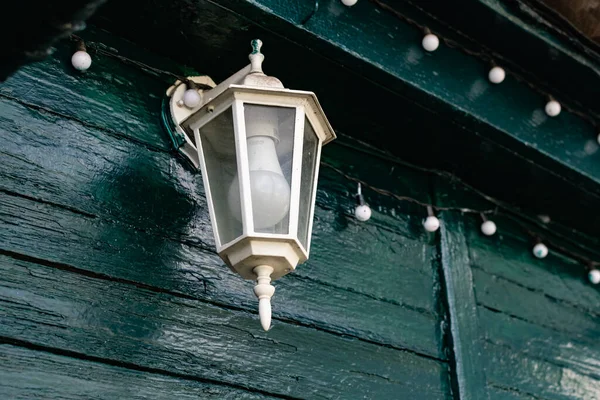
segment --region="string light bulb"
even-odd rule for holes
[[[491,236],[495,234],[497,230],[497,228],[496,224],[492,221],[487,219],[484,214],[481,214],[482,218],[483,218],[483,222],[481,225],[481,231],[484,235],[489,236]]]
[[[553,117],[557,116],[560,114],[561,110],[561,106],[559,102],[553,99],[551,99],[546,103],[545,107],[545,111],[548,116]]]
[[[362,194],[361,188],[361,184],[358,182],[358,190],[356,196],[357,201],[357,205],[355,209],[354,214],[357,220],[364,222],[370,219],[372,212],[369,206],[365,203],[364,198]]]
[[[498,84],[504,81],[506,74],[504,69],[498,66],[493,66],[495,67],[491,68],[488,74],[488,78],[491,83]]]
[[[200,104],[202,99],[199,93],[197,85],[193,81],[189,80],[187,84],[188,89],[184,92],[183,97],[183,104],[188,108],[192,109],[198,107]]]
[[[431,52],[435,51],[439,47],[440,41],[439,43],[439,38],[428,29],[426,29],[425,32],[426,33],[422,40],[422,46],[426,51]]]
[[[423,221],[423,225],[426,231],[430,232],[434,232],[438,230],[440,226],[440,222],[438,218],[434,215],[432,206],[427,206],[428,213],[428,217]]]
[[[547,246],[542,243],[537,243],[533,248],[533,252],[534,256],[541,259],[545,258],[548,254],[548,250]]]
[[[591,283],[596,285],[600,283],[600,270],[596,269],[592,269],[588,274],[588,278]]]
[[[90,68],[92,61],[91,56],[87,53],[85,44],[82,40],[78,40],[76,47],[77,51],[72,55],[71,60],[72,65],[76,70],[81,71],[85,71]]]
[[[346,6],[350,7],[356,4],[358,0],[341,0],[342,3]]]

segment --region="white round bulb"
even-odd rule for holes
[[[548,250],[547,246],[542,243],[537,243],[533,248],[533,254],[538,258],[545,258],[548,254]]]
[[[358,0],[341,0],[344,5],[350,7],[356,4]]]
[[[440,225],[439,219],[434,216],[428,216],[424,222],[423,223],[424,228],[429,232],[433,232],[437,231]]]
[[[588,275],[589,281],[593,284],[599,284],[600,282],[600,270],[596,269],[594,269],[590,271]]]
[[[496,66],[490,70],[488,75],[489,81],[495,84],[498,84],[504,81],[506,74],[503,68]]]
[[[481,226],[481,230],[483,234],[487,236],[491,236],[495,234],[497,229],[496,225],[493,221],[490,220],[484,221]]]
[[[600,134],[598,134],[597,139],[599,145],[600,143]]]
[[[197,90],[195,89],[189,89],[184,92],[183,98],[183,102],[185,106],[191,109],[192,109],[200,105],[201,101],[201,97]]]
[[[431,52],[436,50],[439,46],[439,39],[436,35],[429,33],[423,37],[422,44],[423,48],[427,51]]]
[[[359,205],[355,208],[355,212],[354,212],[356,219],[362,222],[369,220],[371,216],[372,212],[369,206],[365,204],[363,205]]]
[[[71,59],[72,64],[74,68],[80,71],[84,71],[88,69],[91,65],[92,61],[90,55],[85,51],[80,50],[74,53]]]
[[[551,117],[554,117],[559,115],[561,111],[561,107],[560,103],[555,100],[551,100],[546,104],[545,109],[546,114]]]

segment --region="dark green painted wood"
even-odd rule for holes
[[[239,278],[225,267],[215,254],[159,236],[145,234],[112,222],[86,218],[70,212],[29,200],[0,193],[0,217],[5,228],[0,231],[0,249],[18,253],[104,275],[150,285],[158,290],[164,289],[216,303],[256,312],[256,301],[252,292],[253,283]],[[443,358],[436,319],[429,313],[358,294],[346,289],[320,284],[317,276],[313,280],[292,276],[275,284],[279,293],[273,302],[275,319],[294,322],[401,348],[409,349],[434,357]],[[33,240],[37,245],[31,246]]]
[[[194,187],[201,187],[200,177],[187,171],[167,153],[150,151],[127,141],[119,140],[73,121],[63,121],[56,127],[57,118],[3,100],[4,115],[0,131],[8,161],[0,167],[4,190],[50,203],[42,206],[30,200],[4,195],[5,222],[12,226],[3,233],[3,249],[164,288],[215,301],[242,304],[244,308],[254,310],[256,305],[251,290],[251,284],[235,277],[212,251],[213,242],[204,199]],[[314,228],[313,257],[293,275],[278,283],[278,301],[274,301],[276,317],[299,322],[389,345],[410,349],[444,359],[435,309],[437,298],[433,288],[435,279],[431,260],[435,259],[435,249],[427,244],[425,235],[407,238],[385,229],[358,223],[342,215],[353,211],[354,199],[343,191],[355,188],[338,184],[339,176],[324,168],[325,188],[319,191],[320,204],[326,206],[317,210]],[[400,206],[394,218],[392,209],[374,213],[373,223],[385,227],[407,222]],[[32,211],[43,220],[60,218],[62,229],[70,232],[69,250],[62,252],[64,232],[46,233],[47,225],[31,218]],[[364,277],[364,268],[375,256],[381,266],[369,276]],[[377,309],[386,310],[389,319],[383,329],[378,325]],[[26,238],[34,236],[44,238],[35,249],[31,249]],[[340,151],[338,162],[351,160],[351,153]],[[344,271],[327,267],[339,262],[345,266]],[[307,287],[313,287],[314,297],[305,297]],[[397,262],[401,259],[420,260],[418,264]],[[371,196],[374,208],[379,203],[377,197]],[[148,274],[149,265],[154,265],[153,274]],[[418,217],[411,223],[418,226]]]
[[[524,358],[531,358],[551,363],[557,366],[566,368],[576,373],[600,379],[600,350],[596,342],[596,337],[584,334],[580,332],[576,334],[554,330],[539,325],[498,311],[492,311],[480,305],[478,311],[482,336],[488,342],[501,347],[507,348]]]
[[[479,340],[477,312],[472,284],[473,280],[469,266],[468,252],[464,235],[464,228],[461,215],[450,212],[444,212],[441,216],[440,237],[441,257],[447,300],[456,379],[458,388],[458,398],[477,400],[490,398],[487,392],[485,372],[481,367],[482,360],[481,353],[481,344]]]
[[[41,346],[71,351],[108,360],[117,360],[150,368],[227,383],[231,386],[258,389],[266,392],[305,398],[347,398],[352,396],[385,398],[430,399],[444,398],[448,393],[446,364],[405,352],[292,325],[282,325],[267,333],[261,332],[253,315],[163,293],[157,293],[128,284],[96,278],[0,256],[1,283],[0,296],[2,306],[0,336],[22,340]]]
[[[271,397],[234,388],[158,374],[135,370],[67,356],[2,344],[0,348],[0,396],[5,399],[17,400],[34,399],[62,399],[66,400],[95,399],[152,399],[163,400],[180,399],[185,400],[200,399],[266,399]]]
[[[598,379],[577,372],[568,368],[562,368],[554,364],[531,357],[525,357],[520,354],[504,348],[487,344],[483,350],[487,356],[485,366],[490,386],[512,393],[529,396],[535,399],[560,400],[568,399],[573,400],[589,399],[596,400],[600,398],[600,392],[598,388]]]

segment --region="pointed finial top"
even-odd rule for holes
[[[251,69],[250,73],[258,73],[263,74],[262,67],[262,63],[264,59],[264,55],[260,52],[263,42],[259,39],[255,39],[251,41],[252,51],[249,57],[251,64]]]
[[[256,54],[260,53],[261,48],[263,43],[262,42],[260,39],[255,39],[251,41],[251,45],[253,50],[251,54]]]

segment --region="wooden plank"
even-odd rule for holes
[[[303,398],[327,397],[345,398],[357,396],[364,397],[420,399],[437,399],[446,397],[449,392],[446,363],[405,352],[329,334],[305,327],[283,324],[267,333],[261,330],[253,316],[247,313],[219,307],[195,300],[154,292],[127,284],[96,278],[0,256],[0,336],[21,340],[40,346],[74,352],[113,361],[119,361],[207,380],[223,382],[233,387],[261,390],[268,393]]]
[[[590,400],[600,400],[600,380],[577,372],[568,368],[560,366],[513,351],[504,347],[494,345],[487,342],[483,350],[487,354],[485,368],[489,381],[489,385],[505,391],[528,395],[535,399],[562,400],[568,399],[577,400],[583,399]]]
[[[161,236],[141,232],[122,224],[82,215],[46,204],[0,193],[0,249],[60,264],[65,268],[92,272],[101,275],[136,282],[237,308],[256,312],[257,304],[252,289],[253,283],[242,279],[230,271],[214,253]],[[443,358],[438,324],[432,314],[391,303],[340,288],[332,287],[291,274],[275,284],[280,290],[273,302],[275,318],[361,338],[396,347],[409,349],[438,358]]]
[[[266,399],[272,397],[222,385],[208,383],[109,365],[97,362],[2,344],[0,348],[0,396],[4,399],[53,399],[76,400],[87,398],[102,399],[149,399],[163,400],[178,399],[186,400],[199,399]]]
[[[72,51],[69,41],[59,44],[53,56],[41,62],[25,66],[4,82],[0,88],[0,95],[12,98],[54,112],[71,119],[75,119],[119,137],[125,137],[153,148],[168,150],[171,146],[170,140],[160,125],[161,102],[170,83],[163,78],[141,73],[138,68],[125,66],[121,61],[93,52],[93,67],[83,73],[75,70],[70,63]],[[131,54],[133,45],[122,40],[118,40],[119,50]],[[101,40],[110,35],[103,35],[95,30],[93,36]],[[160,62],[158,58],[153,58],[154,65]],[[137,50],[136,55],[141,58],[141,52]],[[114,44],[114,37],[110,36]]]
[[[473,269],[473,275],[476,298],[478,303],[493,310],[497,310],[528,322],[548,328],[557,332],[567,333],[576,337],[586,337],[595,338],[600,337],[599,313],[589,311],[580,307],[551,298],[538,291],[534,291],[510,281],[490,275],[479,269]]]
[[[508,281],[555,300],[573,305],[593,312],[600,308],[600,297],[596,288],[587,281],[584,266],[574,260],[563,257],[551,251],[549,256],[544,259],[536,259],[531,252],[532,243],[522,230],[517,230],[506,221],[499,220],[497,225],[501,228],[496,236],[489,238],[484,238],[473,228],[468,231],[468,238],[472,264],[491,276]]]
[[[486,341],[507,348],[526,357],[542,360],[561,367],[565,367],[579,374],[586,375],[600,379],[600,346],[598,346],[597,336],[588,335],[583,331],[576,335],[569,333],[561,333],[511,316],[501,312],[495,312],[480,306],[478,310],[481,332]]]
[[[241,304],[254,310],[255,306],[249,282],[230,284],[232,275],[212,252],[214,244],[200,177],[192,173],[166,153],[153,151],[106,135],[100,131],[1,99],[0,136],[6,161],[0,165],[1,186],[12,193],[52,204],[44,208],[20,199],[24,209],[14,208],[17,199],[9,199],[12,217],[21,215],[27,219],[17,223],[29,233],[13,231],[13,235],[5,241],[14,251],[99,272],[197,296]],[[399,210],[393,215],[389,203],[372,193],[368,200],[376,207],[382,207],[368,224],[362,224],[347,215],[353,212],[354,198],[346,193],[355,185],[330,172],[329,181],[320,187],[321,206],[316,210],[312,255],[308,264],[299,267],[297,273],[279,282],[284,296],[273,302],[279,317],[307,323],[390,345],[408,347],[444,359],[437,322],[434,266],[435,250],[425,235],[405,237],[387,229],[394,221],[402,228],[410,217]],[[55,219],[64,216],[61,225],[73,228],[71,235],[80,235],[81,242],[73,238],[69,257],[64,257],[60,232],[46,233],[46,219]],[[162,248],[161,261],[174,266],[175,274],[158,267],[156,276],[144,273],[157,259],[154,252]],[[19,240],[18,235],[37,235],[50,243],[41,244],[33,254],[26,240]],[[395,321],[384,326],[370,322],[379,306]],[[340,163],[350,160],[356,153],[340,148],[329,157]],[[40,224],[25,213],[32,208],[45,213]],[[314,305],[308,307],[302,296],[308,290],[315,293]],[[276,305],[283,299],[295,303],[296,311]],[[207,278],[210,283],[207,295],[204,285],[193,276]],[[377,268],[365,276],[364,269],[377,260]],[[332,296],[324,311],[319,296]],[[396,174],[392,183],[411,178]],[[102,238],[94,237],[98,226],[102,226]],[[97,259],[88,261],[90,248]],[[115,265],[108,260],[120,260],[123,265]],[[343,269],[329,267],[342,263]],[[350,311],[346,310],[347,304],[354,304]],[[173,251],[178,257],[163,253]],[[137,273],[132,265],[140,265]]]
[[[464,226],[462,220],[462,215],[451,212],[443,212],[441,216],[442,223],[440,228],[441,258],[449,312],[451,339],[453,348],[453,356],[455,364],[455,378],[457,382],[459,398],[464,400],[469,399],[477,400],[490,398],[487,392],[485,372],[482,368],[481,345],[479,338],[477,314],[473,289],[473,281],[469,264],[468,250],[464,235]]]

